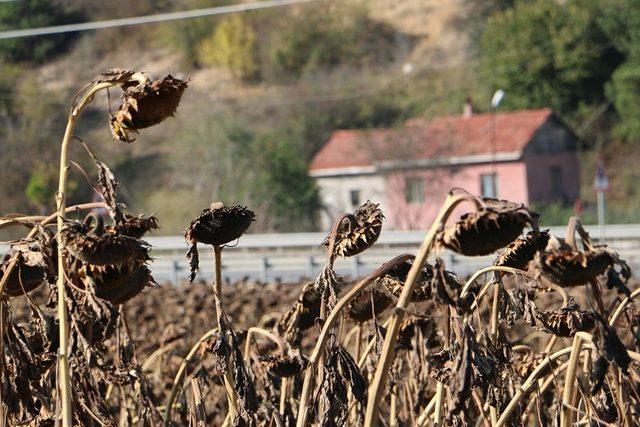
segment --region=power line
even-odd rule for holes
[[[0,39],[8,39],[83,31],[117,27],[162,22],[231,13],[285,6],[302,3],[306,3],[319,0],[266,0],[256,2],[190,10],[188,11],[172,12],[128,18],[123,18],[72,24],[6,31],[0,32]]]

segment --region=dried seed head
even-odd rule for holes
[[[543,331],[562,337],[573,337],[577,331],[589,331],[595,327],[596,317],[593,312],[581,311],[578,305],[571,301],[567,304],[556,311],[537,311],[535,314],[536,326]]]
[[[65,249],[73,256],[85,263],[96,265],[117,265],[129,263],[142,262],[149,260],[149,247],[147,243],[141,240],[104,231],[101,218],[93,215],[88,215],[84,222],[75,221],[68,224],[62,229],[61,234]],[[96,223],[92,225],[91,219],[95,219]]]
[[[28,293],[42,285],[52,273],[52,265],[47,260],[41,252],[31,250],[27,249],[23,250],[11,248],[4,256],[0,265],[0,280],[4,277],[12,260],[17,256],[17,260],[3,289],[2,296],[9,297],[14,297]]]
[[[348,215],[340,224],[337,231],[336,242],[333,250],[335,255],[346,258],[362,252],[372,246],[377,240],[381,232],[384,216],[378,204],[368,201],[354,211],[352,215]],[[331,235],[328,235],[321,244],[329,247]]]
[[[399,298],[408,274],[413,264],[414,256],[409,254],[407,261],[391,268],[381,277],[375,280],[373,286],[385,288],[394,297]],[[430,282],[433,277],[433,266],[426,264],[423,268],[422,272],[414,289],[411,302],[419,302],[427,300],[431,298],[431,291]]]
[[[0,298],[5,297],[15,297],[32,291],[47,281],[52,282],[56,274],[56,265],[54,261],[54,255],[56,251],[56,243],[50,234],[42,230],[34,238],[14,243],[9,251],[5,254],[0,263],[0,281],[7,273],[10,265],[15,258],[15,263],[6,282]]]
[[[155,285],[156,283],[146,265],[142,264],[135,264],[133,265],[125,265],[121,267],[109,266],[89,266],[89,275],[87,279],[93,281],[94,291],[96,296],[106,300],[115,305],[123,304],[138,295],[147,287]]]
[[[420,346],[424,344],[429,348],[433,348],[439,346],[440,342],[437,335],[437,328],[433,319],[421,317],[410,314],[405,316],[400,326],[398,334],[398,344],[401,348],[412,349],[413,347],[412,340],[420,334],[423,341],[418,343]]]
[[[297,375],[306,369],[308,363],[306,359],[304,359],[298,350],[291,350],[286,354],[266,355],[259,358],[260,362],[267,371],[270,374],[277,377],[291,377]]]
[[[548,231],[537,232],[533,230],[523,237],[520,237],[516,240],[508,245],[506,249],[497,257],[493,264],[496,266],[501,266],[510,267],[522,270],[526,270],[529,263],[535,257],[536,253],[544,250],[549,242],[550,236]]]
[[[529,266],[530,270],[538,277],[542,277],[562,287],[570,287],[583,285],[595,279],[602,274],[614,263],[614,259],[608,250],[597,248],[593,250],[580,251],[556,249],[538,253]]]
[[[490,254],[514,241],[520,235],[527,224],[534,224],[538,215],[531,212],[523,205],[502,200],[488,199],[483,199],[484,206],[476,211],[463,215],[460,220],[451,226],[447,227],[441,235],[439,241],[446,247],[461,254],[469,256],[477,256]]]
[[[362,323],[366,322],[381,314],[392,304],[394,300],[388,292],[374,287],[366,288],[357,293],[349,303],[346,309],[347,317],[357,322]]]
[[[320,314],[321,297],[319,292],[315,289],[314,282],[306,284],[303,288],[300,296],[293,306],[284,313],[277,322],[274,328],[278,335],[282,336],[292,345],[296,346],[300,344],[301,337],[302,332],[312,327]]]
[[[137,239],[141,238],[148,232],[159,228],[158,219],[154,216],[146,217],[143,215],[136,216],[125,214],[123,223],[119,225],[105,227],[105,231],[115,234],[119,234]]]
[[[185,232],[185,239],[191,245],[186,255],[189,260],[191,272],[190,277],[191,282],[194,280],[199,268],[199,257],[197,247],[197,243],[220,246],[240,238],[246,231],[254,220],[255,216],[253,212],[245,207],[240,205],[236,205],[226,208],[222,202],[214,202],[209,209],[204,209],[198,217],[191,222]]]
[[[172,77],[168,75],[164,79],[144,82],[133,85],[125,86],[123,96],[123,102],[119,109],[111,118],[111,127],[113,136],[124,142],[131,142],[135,140],[130,136],[141,129],[156,125],[175,114],[182,95],[187,86],[187,82]]]
[[[255,216],[254,212],[241,205],[235,205],[230,207],[226,207],[221,203],[212,203],[211,208],[204,209],[198,217],[191,222],[185,233],[185,238],[189,244],[200,243],[218,246],[234,241],[243,235],[254,220]]]

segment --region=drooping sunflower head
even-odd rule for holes
[[[490,254],[514,241],[522,232],[526,225],[535,225],[537,220],[537,214],[528,210],[524,205],[501,200],[484,198],[481,208],[474,212],[465,214],[454,224],[446,228],[440,235],[440,244],[458,253],[469,256],[478,256]]]
[[[119,109],[112,116],[110,122],[113,137],[124,142],[132,142],[136,139],[131,135],[137,134],[139,130],[153,126],[174,115],[177,109],[184,91],[188,85],[188,81],[179,80],[169,75],[160,80],[142,81],[137,84],[123,84],[123,101]]]
[[[340,222],[336,231],[336,242],[333,249],[335,255],[341,257],[349,257],[360,253],[372,246],[379,238],[382,228],[382,223],[385,217],[378,204],[368,201],[359,207],[351,214],[347,214]],[[329,247],[330,245],[331,234],[324,239],[322,244]]]

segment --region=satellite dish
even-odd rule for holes
[[[491,101],[491,107],[495,109],[496,108],[498,107],[503,98],[505,94],[505,93],[502,89],[498,89],[494,94]]]

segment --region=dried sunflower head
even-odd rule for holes
[[[378,204],[368,201],[353,212],[353,214],[348,214],[340,223],[336,232],[336,241],[333,251],[336,256],[343,257],[349,257],[362,252],[372,246],[377,240],[381,232],[384,216]],[[329,248],[330,244],[331,235],[328,235],[321,244]]]
[[[496,258],[493,264],[496,266],[501,266],[510,267],[522,270],[526,270],[529,263],[535,256],[539,252],[545,249],[550,238],[549,231],[531,231],[524,236],[517,239],[508,245],[506,249]]]
[[[536,324],[537,328],[560,337],[573,337],[577,331],[589,331],[595,327],[596,323],[596,317],[593,312],[581,311],[577,304],[570,300],[568,304],[555,311],[536,311],[535,316]]]
[[[84,222],[74,221],[66,225],[61,232],[62,241],[66,250],[74,257],[87,264],[100,265],[115,265],[138,262],[145,262],[149,259],[149,245],[144,241],[123,235],[105,232],[101,217],[94,215],[88,215]]]
[[[236,205],[229,207],[224,206],[222,202],[214,202],[209,209],[204,209],[198,217],[191,222],[185,232],[185,239],[191,245],[187,253],[187,258],[189,259],[191,272],[190,281],[193,281],[199,268],[199,257],[197,248],[197,244],[201,243],[216,246],[220,246],[235,240],[242,236],[246,231],[254,220],[255,216],[254,212],[241,205]]]
[[[277,334],[285,338],[291,345],[298,345],[302,337],[302,332],[312,327],[320,314],[321,296],[315,287],[313,282],[306,284],[303,288],[301,294],[298,299],[291,308],[290,308],[279,318],[274,327]]]
[[[346,309],[346,313],[347,317],[357,322],[362,323],[366,322],[381,314],[393,303],[394,299],[387,291],[374,287],[362,289],[349,303]]]
[[[211,245],[218,246],[234,241],[244,234],[254,220],[255,216],[254,212],[241,205],[236,205],[228,207],[219,202],[212,204],[210,208],[204,209],[198,217],[191,222],[185,233],[185,238],[189,244],[200,243]]]
[[[583,285],[595,279],[602,274],[614,263],[614,259],[609,251],[599,248],[591,250],[580,251],[556,249],[538,253],[530,264],[529,268],[536,276],[544,278],[562,287],[571,287]]]
[[[111,118],[110,124],[113,136],[123,142],[133,142],[132,134],[136,134],[138,130],[156,125],[175,114],[182,95],[187,86],[187,82],[168,76],[161,80],[145,81],[137,84],[125,85],[122,97],[123,102],[119,109]]]
[[[14,297],[28,293],[37,288],[55,275],[55,269],[52,260],[44,253],[37,248],[26,244],[14,245],[4,256],[0,264],[0,280],[2,280],[7,272],[12,261],[16,256],[16,262],[5,284],[2,294],[3,297]]]
[[[134,264],[128,264],[121,266],[88,266],[87,272],[86,281],[91,281],[94,289],[95,295],[115,305],[123,304],[141,293],[145,288],[156,284],[147,266],[143,264],[138,263]]]
[[[440,342],[437,335],[437,328],[435,323],[432,318],[420,317],[410,314],[405,316],[400,326],[398,334],[398,346],[401,348],[410,349],[413,347],[412,340],[420,333],[423,341],[418,344],[425,344],[429,348],[434,348],[440,345]]]
[[[399,297],[415,258],[414,255],[406,254],[407,260],[404,262],[387,270],[385,274],[374,281],[373,287],[383,287],[392,295],[397,298]],[[423,268],[420,276],[413,291],[411,302],[419,302],[427,300],[431,298],[431,291],[430,282],[434,274],[433,266],[426,264]]]
[[[145,217],[144,215],[134,216],[129,214],[125,214],[123,223],[116,226],[111,226],[105,227],[106,231],[116,234],[127,236],[138,239],[142,238],[146,233],[159,228],[158,220],[156,216]]]
[[[270,375],[283,378],[295,376],[305,370],[309,362],[300,354],[299,350],[289,350],[287,354],[264,355],[259,358],[260,362]]]
[[[32,291],[47,281],[52,282],[56,274],[56,266],[54,259],[56,248],[56,243],[52,236],[43,229],[33,238],[12,244],[10,250],[5,254],[0,262],[0,281],[7,274],[11,263],[15,258],[15,263],[7,279],[0,298],[5,297],[15,297]]]
[[[454,224],[446,228],[440,235],[440,242],[446,247],[458,253],[469,256],[487,255],[513,242],[522,232],[525,226],[536,222],[537,214],[530,211],[523,205],[502,200],[490,199],[483,199],[484,205],[477,211],[465,214]]]

